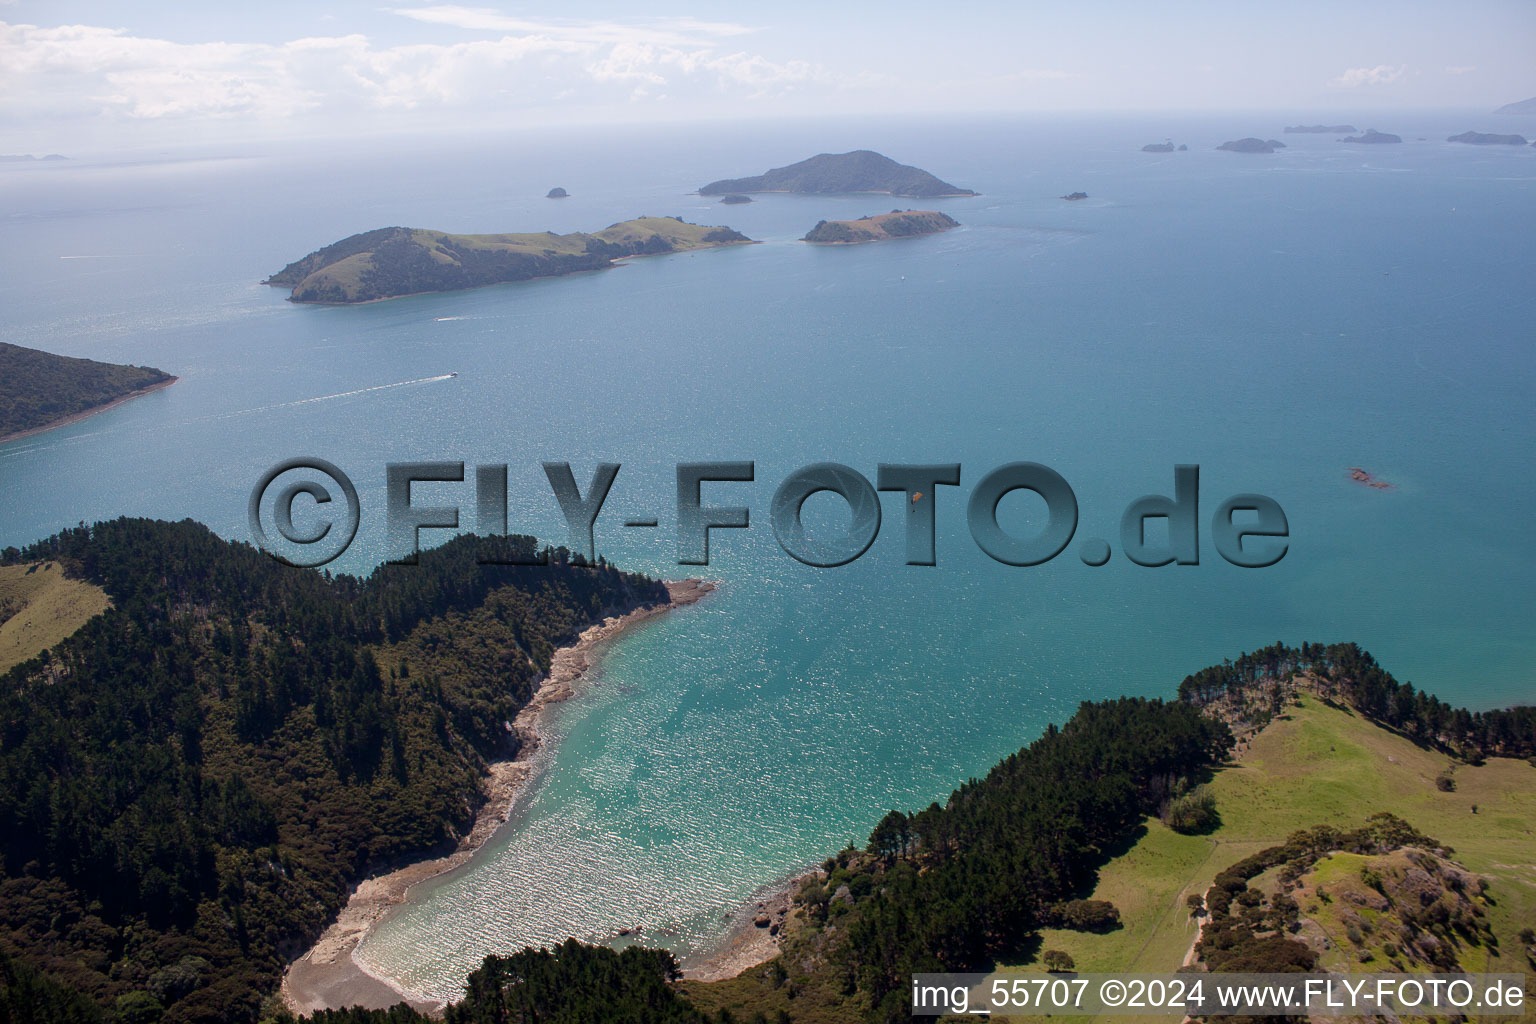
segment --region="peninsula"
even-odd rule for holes
[[[1341,141],[1347,143],[1382,144],[1402,143],[1402,139],[1399,135],[1380,132],[1374,129],[1367,129],[1363,135],[1345,137]]]
[[[178,378],[155,368],[101,362],[88,359],[68,357],[0,342],[0,442],[12,440],[71,423],[175,382]]]
[[[959,222],[944,213],[935,211],[893,210],[889,213],[867,216],[856,220],[840,221],[821,221],[801,239],[814,244],[835,245],[856,244],[927,235],[943,232],[959,226]]]
[[[764,174],[753,177],[718,180],[699,189],[700,195],[709,195],[778,192],[807,194],[882,193],[902,197],[929,198],[949,196],[975,196],[976,192],[950,184],[919,168],[900,164],[878,153],[865,149],[842,154],[821,154],[795,164],[770,170]]]
[[[313,252],[266,279],[265,284],[292,288],[291,302],[350,304],[425,293],[455,290],[603,269],[624,258],[749,243],[753,240],[730,228],[695,225],[676,217],[643,217],[615,224],[597,233],[534,233],[466,235],[403,227],[384,228],[357,234]]]

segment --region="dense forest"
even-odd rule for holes
[[[74,358],[0,342],[0,438],[42,427],[59,420],[112,402],[134,392],[173,380],[171,375],[153,368],[106,363],[88,359]]]
[[[1425,745],[1441,748],[1473,763],[1487,756],[1536,757],[1536,705],[1475,712],[1453,707],[1407,683],[1400,683],[1357,644],[1303,644],[1298,648],[1278,643],[1187,676],[1178,689],[1181,700],[1200,706],[1227,699],[1268,699],[1300,674],[1308,674],[1322,697],[1346,703],[1371,719]]]
[[[820,877],[806,882],[797,899],[811,926],[789,937],[765,976],[814,1016],[835,1012],[870,1021],[905,1020],[909,1014],[907,979],[914,971],[980,971],[1030,952],[1034,932],[1041,927],[1113,928],[1112,907],[1074,898],[1090,889],[1098,867],[1133,836],[1144,817],[1201,797],[1200,778],[1224,756],[1232,739],[1222,713],[1238,703],[1246,713],[1232,719],[1266,721],[1302,678],[1325,699],[1344,703],[1426,747],[1444,748],[1473,761],[1491,755],[1526,757],[1536,754],[1536,708],[1469,713],[1396,681],[1356,644],[1305,644],[1295,649],[1278,644],[1187,676],[1176,703],[1131,699],[1082,705],[1075,717],[952,794],[947,801],[911,815],[893,810],[875,827],[864,850],[847,849],[825,863]],[[1326,848],[1371,852],[1435,843],[1389,815],[1377,815],[1357,831],[1315,828],[1237,864],[1222,877],[1212,908],[1222,919],[1206,948],[1207,960],[1223,969],[1300,969],[1310,965],[1305,947],[1263,934],[1246,881],[1267,868],[1284,863],[1299,872]],[[1283,903],[1258,914],[1287,912]]]
[[[372,867],[448,846],[465,830],[482,798],[480,779],[485,758],[511,755],[516,741],[505,724],[527,700],[553,650],[606,613],[668,599],[662,584],[602,565],[574,565],[563,548],[552,551],[550,567],[482,566],[475,561],[486,542],[463,537],[420,557],[420,566],[383,566],[366,579],[287,569],[245,544],[225,542],[198,524],[124,519],[68,531],[5,557],[7,561],[54,561],[107,591],[113,606],[52,650],[0,677],[0,937],[0,953],[90,997],[125,1020],[253,1021],[286,961],[318,933],[358,878]],[[513,541],[531,555],[534,540]]]

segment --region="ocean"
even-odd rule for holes
[[[0,545],[28,543],[74,523],[124,515],[198,519],[225,537],[247,541],[246,498],[264,469],[290,456],[317,455],[345,469],[361,493],[362,530],[332,571],[366,572],[384,556],[384,464],[418,459],[508,465],[510,528],[565,543],[566,529],[539,463],[568,460],[583,489],[597,461],[623,465],[596,528],[598,552],[630,569],[719,579],[719,593],[624,637],[551,720],[536,782],[509,823],[464,869],[424,885],[359,948],[361,962],[423,994],[450,997],[484,954],[573,936],[603,941],[629,925],[687,955],[719,936],[727,913],[761,887],[864,837],[886,809],[925,807],[1093,698],[1171,694],[1187,672],[1275,641],[1360,641],[1393,673],[1452,702],[1481,708],[1536,699],[1536,536],[1526,519],[1536,502],[1536,356],[1532,339],[1536,149],[1445,144],[1467,128],[1536,134],[1536,120],[1439,111],[1378,116],[1402,146],[1349,146],[1322,135],[1280,135],[1287,114],[729,123],[238,147],[0,166],[0,340],[75,356],[158,366],[182,378],[176,385],[62,429],[0,446]],[[633,261],[612,271],[344,308],[297,306],[258,282],[291,260],[354,232],[395,224],[462,232],[592,230],[645,213],[732,226],[764,244]],[[937,489],[937,566],[905,566],[902,495],[885,494],[883,529],[864,557],[836,569],[805,567],[779,548],[767,516],[774,488],[801,465],[843,462],[874,480],[878,463],[962,463],[962,486]],[[1010,568],[982,554],[965,526],[969,491],[989,470],[1016,460],[1046,464],[1072,484],[1081,512],[1076,541],[1047,565]],[[873,148],[982,195],[940,200],[769,195],[739,207],[688,194],[706,182],[852,148]],[[1179,463],[1200,464],[1201,564],[1144,569],[1120,554],[1119,513],[1141,494],[1170,494]],[[754,460],[754,482],[705,484],[705,504],[749,506],[751,528],[714,531],[706,570],[676,564],[675,465],[704,460]],[[1283,506],[1292,533],[1286,558],[1265,570],[1229,566],[1211,546],[1209,518],[1223,498],[1246,491]],[[928,238],[833,249],[796,241],[816,223],[895,208],[941,208],[963,226]],[[1021,535],[1041,528],[1044,505],[1023,491],[1002,500],[999,521]],[[417,504],[458,504],[473,525],[473,486],[418,485]],[[848,510],[824,493],[805,504],[811,532],[845,528]],[[1288,143],[1273,156],[1215,152],[1220,141],[1252,134]],[[1099,536],[1116,550],[1107,566],[1085,566],[1077,545]],[[1382,491],[1349,480],[1352,465],[1393,484]],[[623,529],[625,518],[654,516],[657,529]],[[1140,153],[1168,137],[1188,152]]]

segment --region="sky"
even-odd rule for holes
[[[829,115],[1090,111],[1271,110],[1351,118],[1387,108],[1488,108],[1536,95],[1536,3],[1531,0],[1394,0],[1390,2],[1201,0],[968,3],[775,0],[771,3],[570,0],[556,5],[476,0],[278,0],[236,5],[194,0],[0,0],[0,152],[95,150],[191,141],[362,135],[410,129]]]

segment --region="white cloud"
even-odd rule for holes
[[[1388,65],[1379,65],[1369,68],[1362,67],[1348,69],[1338,76],[1330,80],[1329,85],[1336,88],[1354,88],[1392,83],[1402,77],[1407,71],[1407,65],[1392,66]]]
[[[788,95],[805,86],[858,85],[803,61],[776,62],[746,51],[720,49],[720,41],[750,33],[746,26],[688,19],[627,24],[615,22],[529,22],[474,8],[443,6],[400,11],[411,18],[506,34],[454,43],[376,46],[364,35],[302,38],[279,44],[216,42],[190,44],[133,35],[122,29],[80,25],[48,27],[0,22],[0,119],[37,120],[200,118],[278,120],[311,113],[344,117],[366,112],[437,109],[475,113],[564,104],[598,106],[683,95],[694,101]]]
[[[475,31],[510,32],[594,44],[644,43],[681,47],[707,45],[714,40],[755,32],[753,28],[735,23],[706,21],[692,18],[654,19],[631,24],[608,21],[537,21],[505,15],[495,10],[444,4],[425,7],[391,9],[393,13],[422,22]]]

